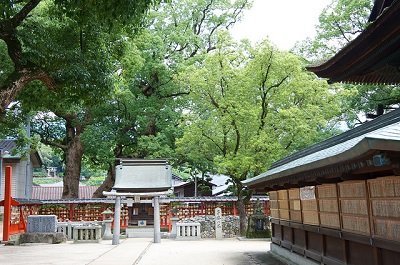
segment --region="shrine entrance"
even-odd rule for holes
[[[115,206],[113,234],[113,245],[119,244],[120,230],[121,198],[135,198],[135,207],[131,207],[130,215],[133,225],[136,221],[138,226],[141,225],[146,226],[148,221],[154,225],[154,243],[161,243],[160,218],[160,213],[159,200],[160,196],[167,195],[172,186],[172,170],[166,159],[128,159],[124,158],[119,160],[121,164],[116,167],[116,173],[115,184],[111,192],[102,192],[106,196],[115,196]],[[139,199],[142,197],[152,198],[152,200],[147,200],[152,204],[144,203]]]

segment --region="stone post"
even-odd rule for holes
[[[160,213],[159,200],[159,196],[155,196],[153,200],[154,208],[154,243],[161,243],[161,239],[160,222]]]
[[[216,239],[222,239],[222,212],[221,208],[217,207],[219,208],[215,208],[215,229]]]
[[[120,234],[120,225],[121,207],[121,198],[120,196],[116,196],[115,201],[114,221],[113,234],[112,245],[117,245],[119,244]]]

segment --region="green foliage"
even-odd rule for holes
[[[310,39],[298,44],[293,51],[303,56],[310,62],[317,62],[331,57],[357,37],[368,25],[367,23],[374,1],[368,0],[335,0],[328,6],[321,13],[317,27],[317,35],[314,39]],[[376,114],[377,104],[381,104],[388,110],[397,106],[400,100],[400,95],[399,88],[394,86],[357,85],[342,84],[334,86],[341,91],[339,95],[342,100],[342,119],[347,122],[347,126],[351,128],[355,125],[365,121],[364,115],[368,113]]]
[[[54,1],[58,8],[57,9],[60,15],[64,15],[75,20],[84,25],[92,22],[104,24],[111,28],[115,27],[120,24],[127,25],[127,24],[139,26],[145,14],[150,6],[155,5],[161,2],[160,0],[145,0],[139,1],[129,0],[107,1],[102,1],[88,0],[84,1],[76,0],[56,0]]]
[[[160,157],[171,158],[175,157],[175,139],[182,136],[183,127],[178,126],[183,111],[186,107],[188,99],[188,90],[176,82],[176,74],[186,71],[186,67],[201,61],[208,48],[214,46],[215,42],[213,36],[216,30],[229,26],[240,14],[241,6],[248,1],[235,1],[231,3],[224,1],[199,1],[173,1],[169,4],[162,4],[151,9],[145,21],[147,26],[136,34],[125,38],[127,51],[118,62],[119,70],[118,77],[114,79],[115,93],[113,98],[105,101],[104,104],[92,109],[95,122],[89,126],[81,138],[85,143],[85,149],[87,160],[104,167],[112,163],[116,156],[123,156],[139,158],[149,158]],[[172,163],[180,163],[179,159],[172,159]],[[196,23],[197,30],[193,31],[193,23]],[[198,20],[204,15],[203,22]]]
[[[14,69],[13,64],[7,53],[7,47],[4,41],[0,40],[0,84],[2,84],[8,76],[12,73]]]
[[[335,0],[323,10],[319,18],[319,23],[316,27],[317,35],[314,39],[306,39],[303,43],[299,43],[295,49],[296,53],[301,54],[310,61],[318,61],[329,58],[338,52],[342,48],[354,39],[364,30],[367,25],[368,18],[373,6],[373,0]]]
[[[89,186],[100,186],[103,182],[105,180],[106,176],[103,171],[103,173],[102,175],[94,176],[89,176],[91,177],[87,180],[84,180],[80,182],[83,184]]]
[[[328,122],[339,113],[336,96],[323,81],[316,79],[303,68],[300,59],[292,54],[279,51],[266,40],[252,48],[248,43],[236,44],[226,34],[221,34],[219,44],[216,51],[208,55],[201,66],[193,67],[187,72],[181,75],[182,85],[191,88],[191,107],[182,126],[186,127],[184,137],[177,140],[177,153],[191,161],[208,161],[217,168],[219,173],[231,176],[234,192],[241,193],[241,181],[245,179],[259,174],[266,170],[273,161],[315,143],[316,139],[320,139],[324,128],[328,126]]]
[[[53,209],[62,208],[66,208],[66,205],[64,204],[46,204],[39,206],[39,209]]]
[[[246,237],[247,238],[271,238],[272,235],[270,230],[269,229],[267,230],[258,230],[251,232],[247,232]]]
[[[34,183],[39,185],[46,184],[52,184],[60,182],[63,179],[58,178],[48,177],[37,177],[33,179],[33,181]]]

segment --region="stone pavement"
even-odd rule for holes
[[[167,265],[171,264],[178,265],[184,264],[197,265],[258,265],[262,264],[271,265],[282,265],[287,264],[277,260],[268,253],[270,241],[248,240],[240,240],[236,238],[219,240],[211,239],[205,239],[194,241],[180,241],[168,239],[162,239],[159,244],[152,243],[152,239],[144,238],[129,238],[121,240],[119,245],[112,245],[110,240],[104,240],[100,243],[87,243],[75,244],[71,242],[59,244],[27,244],[19,246],[10,246],[0,245],[0,264],[15,265],[48,265],[52,264],[63,265],[81,265],[85,264],[92,265],[116,264],[121,265],[151,265],[160,264]]]

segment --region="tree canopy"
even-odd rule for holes
[[[290,53],[280,51],[266,40],[253,47],[247,41],[236,45],[228,34],[220,34],[216,50],[207,55],[203,65],[194,66],[180,76],[182,83],[191,93],[191,103],[183,125],[185,129],[183,137],[177,141],[179,154],[193,161],[203,160],[212,163],[219,173],[230,177],[234,192],[239,198],[238,202],[243,203],[244,195],[242,181],[265,171],[273,161],[308,146],[321,138],[321,133],[326,133],[325,137],[330,134],[328,129],[329,121],[338,115],[339,108],[335,93],[330,91],[326,82],[317,79],[303,68],[300,58]],[[242,204],[242,218],[245,212]]]
[[[3,69],[0,73],[0,111],[4,112],[7,107],[23,89],[27,85],[31,82],[37,80],[49,89],[56,90],[64,86],[66,76],[60,74],[56,71],[63,70],[63,62],[64,48],[71,43],[79,44],[83,50],[83,43],[89,33],[97,33],[108,32],[112,29],[119,29],[129,21],[129,25],[133,28],[137,28],[140,24],[143,16],[151,4],[160,2],[152,0],[132,1],[128,0],[120,1],[84,1],[36,0],[14,1],[3,2],[0,8],[0,50],[4,59]],[[44,50],[37,51],[44,46],[49,49],[47,54]],[[62,31],[68,25],[72,31]],[[101,49],[101,45],[92,48]],[[74,73],[79,75],[79,70]],[[37,44],[43,46],[37,48]],[[90,42],[85,42],[86,46]]]

